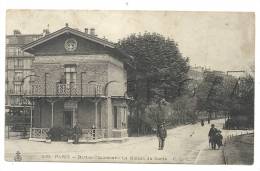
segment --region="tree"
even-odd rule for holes
[[[210,120],[212,117],[212,112],[223,111],[225,108],[227,98],[225,89],[224,84],[224,75],[222,75],[215,71],[206,71],[204,74],[203,82],[198,86],[197,94],[198,100],[198,104],[197,109],[200,111],[207,111],[209,115]]]
[[[238,79],[235,85],[231,95],[230,98],[231,99],[230,108],[229,107],[231,117],[236,123],[236,127],[253,127],[254,125],[254,78],[250,75],[245,75],[247,76]]]
[[[180,52],[177,43],[173,40],[169,38],[166,38],[159,34],[155,33],[149,33],[147,32],[143,34],[133,34],[128,37],[123,39],[118,42],[117,47],[125,52],[130,55],[134,57],[134,62],[135,70],[131,70],[128,74],[128,95],[133,96],[136,103],[129,107],[134,108],[135,113],[133,114],[137,122],[135,126],[141,129],[142,123],[146,116],[144,115],[146,107],[153,102],[158,103],[163,98],[169,102],[173,102],[177,97],[181,95],[184,90],[184,86],[186,81],[188,80],[187,75],[188,70],[189,72],[188,58],[184,58]]]
[[[187,121],[194,122],[197,118],[196,114],[197,102],[197,97],[195,96],[189,96],[187,94],[177,98],[173,104],[172,102],[172,113],[171,113],[173,120],[173,124],[187,122]],[[177,122],[176,119],[179,119]]]
[[[188,58],[184,58],[180,52],[177,43],[170,39],[167,39],[161,35],[156,33],[149,33],[147,32],[142,35],[140,33],[139,35],[133,34],[126,38],[119,41],[118,47],[123,50],[130,55],[134,56],[134,60],[135,70],[128,73],[129,93],[136,97],[134,98],[139,100],[143,103],[149,104],[153,98],[158,98],[156,97],[164,98],[168,101],[173,101],[176,97],[180,95],[183,89],[185,81],[187,81],[187,73],[189,69]]]

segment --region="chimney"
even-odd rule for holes
[[[43,29],[43,36],[48,35],[50,33],[49,29]]]
[[[91,28],[90,31],[90,35],[95,36],[95,28]]]
[[[88,34],[88,28],[85,28],[85,34]]]
[[[18,29],[14,30],[13,29],[13,34],[16,35],[21,35],[21,34],[20,30],[16,30]]]
[[[69,25],[70,24],[66,23],[65,26],[68,27]]]

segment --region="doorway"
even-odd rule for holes
[[[73,126],[73,111],[64,111],[64,127],[67,128],[72,128]]]

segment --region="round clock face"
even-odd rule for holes
[[[71,38],[72,39],[67,39],[65,42],[64,46],[67,51],[75,51],[77,47],[77,41],[75,39]]]

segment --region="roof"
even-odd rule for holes
[[[61,29],[46,35],[38,39],[23,46],[22,45],[22,50],[25,51],[26,51],[36,46],[61,35],[65,33],[69,33],[83,38],[88,40],[99,44],[114,50],[121,55],[126,57],[129,59],[133,60],[133,57],[127,54],[121,50],[117,48],[116,48],[115,44],[104,39],[99,38],[93,35],[87,34],[78,30],[66,26]]]
[[[76,35],[85,39],[87,39],[93,42],[95,42],[104,46],[110,47],[111,48],[115,48],[115,45],[112,43],[106,40],[98,38],[98,37],[88,34],[85,33],[75,29],[73,29],[69,27],[63,27],[63,28],[52,33],[48,34],[41,38],[26,45],[22,47],[22,50],[26,51],[27,50],[45,42],[56,37],[61,35],[65,33],[70,33]]]

